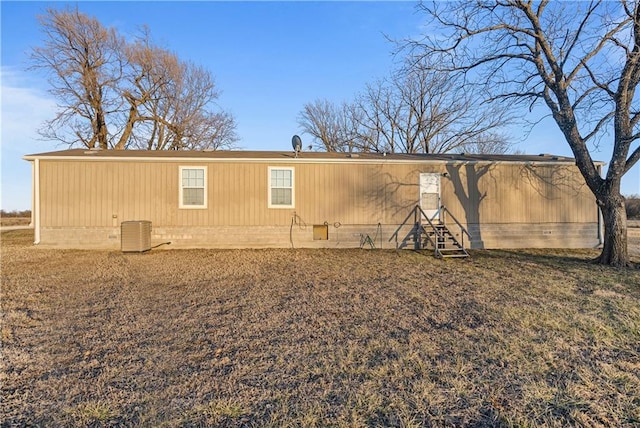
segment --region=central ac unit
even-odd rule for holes
[[[151,221],[142,220],[138,221],[125,221],[121,223],[121,248],[122,252],[144,252],[151,249]]]

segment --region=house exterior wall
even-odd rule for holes
[[[574,166],[570,164],[544,164],[504,163],[348,161],[336,162],[310,161],[302,158],[286,160],[221,160],[80,159],[40,159],[39,165],[40,203],[40,244],[65,247],[120,248],[120,222],[131,220],[151,220],[153,243],[172,241],[171,247],[251,248],[262,247],[358,247],[362,235],[378,236],[376,246],[396,247],[387,240],[419,200],[419,174],[426,172],[441,173],[441,201],[472,234],[472,248],[556,247],[592,247],[598,245],[598,215],[594,199]],[[207,209],[179,209],[179,166],[207,166]],[[295,208],[268,208],[268,167],[295,167]],[[329,237],[327,241],[313,240],[313,225],[328,225]]]

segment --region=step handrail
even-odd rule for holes
[[[407,221],[415,211],[416,208],[413,208],[408,214],[403,221],[395,231],[390,237],[388,241],[389,243],[395,236],[396,244],[399,231],[401,230],[403,226],[405,226]],[[416,207],[418,207],[417,204]]]
[[[397,250],[398,246],[398,234],[401,229],[407,224],[407,222],[412,215],[414,216],[414,227],[422,227],[422,217],[418,216],[418,212],[422,214],[428,223],[435,232],[438,238],[443,238],[443,236],[419,205],[416,205],[408,214],[403,221],[390,237],[388,242],[395,238],[396,248]],[[437,247],[437,245],[434,246]]]
[[[448,209],[445,205],[442,205],[439,210],[442,216],[442,222],[446,224],[446,218],[443,214],[448,214],[454,221],[458,226],[460,229],[462,234],[461,237],[461,244],[463,249],[465,248],[464,241],[464,234],[468,235],[468,240],[471,241],[471,236],[465,227],[463,227],[461,223],[458,220]]]
[[[444,239],[444,235],[440,232],[442,231],[434,225],[431,220],[422,209],[418,204],[416,207],[421,213],[427,221],[431,228],[436,234],[436,241],[437,242],[433,243],[429,237],[429,239],[432,244],[434,244],[434,255],[437,257],[440,253],[440,249],[437,243]],[[420,226],[423,227],[421,221],[420,222]],[[420,221],[422,218],[420,216]]]
[[[418,216],[418,212],[420,213],[435,232],[438,237],[442,237],[438,229],[434,225],[431,220],[418,204],[410,210],[408,214],[387,241],[390,242],[395,239],[396,245],[397,246],[398,232],[405,226],[413,214],[414,218],[413,225],[421,226],[423,218]],[[461,244],[464,249],[464,235],[467,235],[469,241],[471,241],[471,236],[469,232],[451,212],[445,205],[441,205],[438,210],[442,223],[446,225],[446,216],[448,215],[454,221],[461,231]]]

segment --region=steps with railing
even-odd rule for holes
[[[389,242],[395,239],[396,249],[406,248],[412,243],[415,250],[430,249],[434,249],[434,256],[438,258],[463,257],[470,257],[465,247],[464,235],[466,235],[470,241],[469,233],[444,205],[440,207],[437,216],[438,220],[431,220],[424,212],[418,204],[409,213],[405,219],[391,236]],[[459,233],[453,233],[447,225],[446,220],[449,216],[459,229]],[[398,241],[401,230],[406,229],[411,224],[411,228],[401,241]],[[412,216],[414,221],[409,223]]]

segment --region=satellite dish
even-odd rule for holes
[[[292,145],[297,157],[298,153],[302,150],[302,142],[301,138],[297,135],[294,135],[292,138]]]

